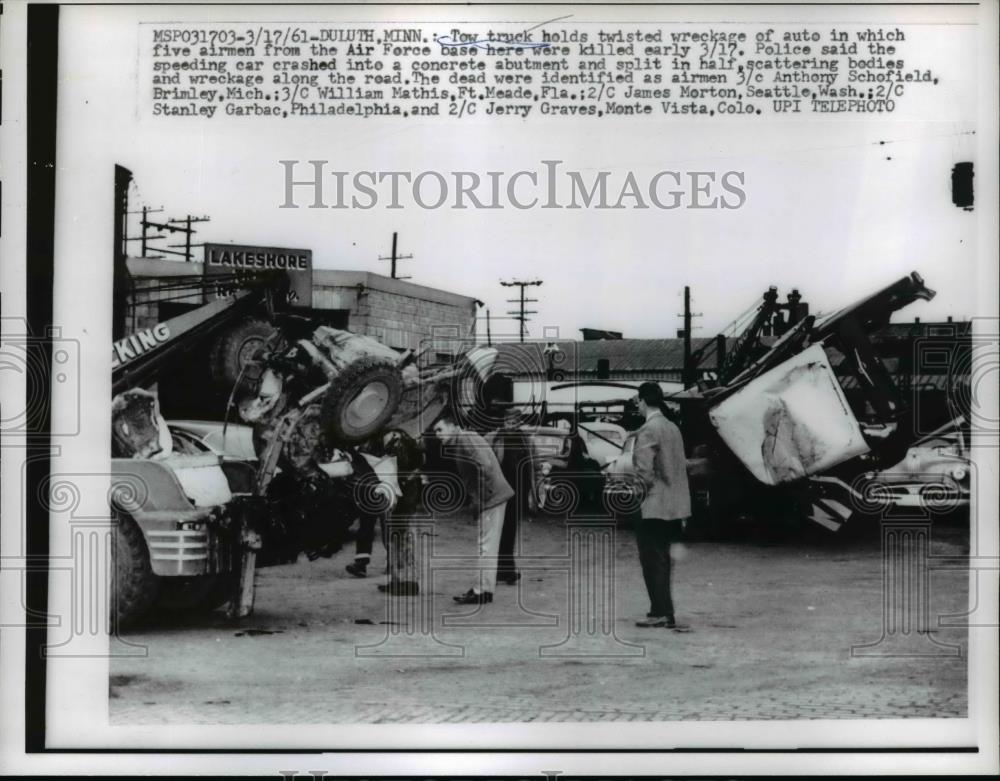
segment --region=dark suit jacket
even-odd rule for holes
[[[526,435],[521,431],[514,429],[499,429],[492,439],[492,447],[498,458],[504,478],[514,490],[518,504],[522,509],[526,509],[528,496],[533,492],[534,473],[531,446]]]

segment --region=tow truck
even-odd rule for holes
[[[892,313],[918,300],[930,300],[935,294],[915,271],[854,304],[822,318],[806,315],[796,319],[778,339],[768,345],[762,330],[778,310],[776,289],[766,291],[748,327],[740,334],[716,372],[690,388],[667,396],[667,402],[678,409],[678,421],[688,448],[688,472],[713,537],[725,533],[735,515],[805,517],[835,532],[859,509],[872,505],[861,489],[863,476],[878,468],[897,464],[915,440],[912,412],[868,337],[889,322]],[[631,439],[625,442],[622,455],[603,465],[606,475],[605,506],[619,516],[637,512],[642,492],[631,471]],[[849,402],[834,367],[855,377],[861,393]],[[620,383],[598,381],[594,384],[635,389]]]
[[[239,619],[253,612],[255,567],[295,561],[301,551],[311,558],[330,555],[342,544],[351,523],[361,512],[385,513],[397,498],[391,464],[387,472],[379,458],[358,453],[356,447],[388,429],[415,439],[453,397],[478,399],[496,352],[490,348],[473,349],[453,366],[418,370],[413,352],[399,354],[371,338],[324,325],[284,308],[289,281],[282,271],[243,271],[204,281],[207,302],[177,316],[126,335],[112,345],[112,487],[109,501],[114,522],[112,616],[118,626],[128,625],[157,608],[178,611],[213,609],[228,601],[230,615]],[[194,354],[209,355],[227,390],[226,421],[236,416],[252,427],[257,460],[253,463],[216,453],[176,453],[157,395],[148,389],[175,372],[178,364]]]

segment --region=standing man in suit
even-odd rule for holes
[[[479,528],[479,542],[478,549],[480,573],[479,583],[453,599],[460,604],[484,604],[492,602],[497,574],[497,563],[506,504],[515,494],[503,475],[500,464],[493,450],[479,433],[462,429],[453,413],[446,412],[434,423],[433,432],[442,444],[445,455],[455,458],[467,502],[477,519]]]
[[[499,548],[497,580],[508,585],[515,585],[522,576],[517,567],[516,560],[519,524],[528,514],[527,498],[531,491],[533,474],[530,443],[524,433],[518,429],[522,413],[511,407],[504,413],[504,426],[496,432],[492,443],[493,449],[499,461],[504,478],[516,494],[506,503]]]
[[[663,413],[664,406],[662,390],[657,383],[645,382],[638,388],[638,411],[646,420],[638,432],[633,455],[633,465],[645,488],[636,534],[642,571],[650,601],[650,610],[646,618],[635,622],[638,627],[675,627],[675,620],[670,581],[671,575],[670,544],[680,540],[684,521],[692,513],[683,440],[680,431]]]

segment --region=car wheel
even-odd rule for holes
[[[128,515],[112,511],[112,516],[115,522],[112,540],[112,554],[111,615],[114,627],[121,628],[133,623],[147,613],[157,598],[159,589],[159,579],[152,571],[147,544],[138,524]]]
[[[213,382],[218,390],[228,397],[247,363],[252,360],[259,349],[275,334],[276,330],[269,322],[256,318],[246,318],[224,332],[215,340],[210,353],[210,364]]]
[[[398,406],[402,395],[402,378],[398,368],[384,359],[373,357],[366,357],[358,360],[348,366],[333,379],[323,401],[322,408],[323,423],[331,443],[344,446],[359,444],[371,438],[385,426]]]

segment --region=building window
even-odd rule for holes
[[[314,310],[313,316],[318,315],[325,325],[342,330],[348,330],[350,321],[350,310],[346,309],[331,309],[326,311],[318,310]]]

